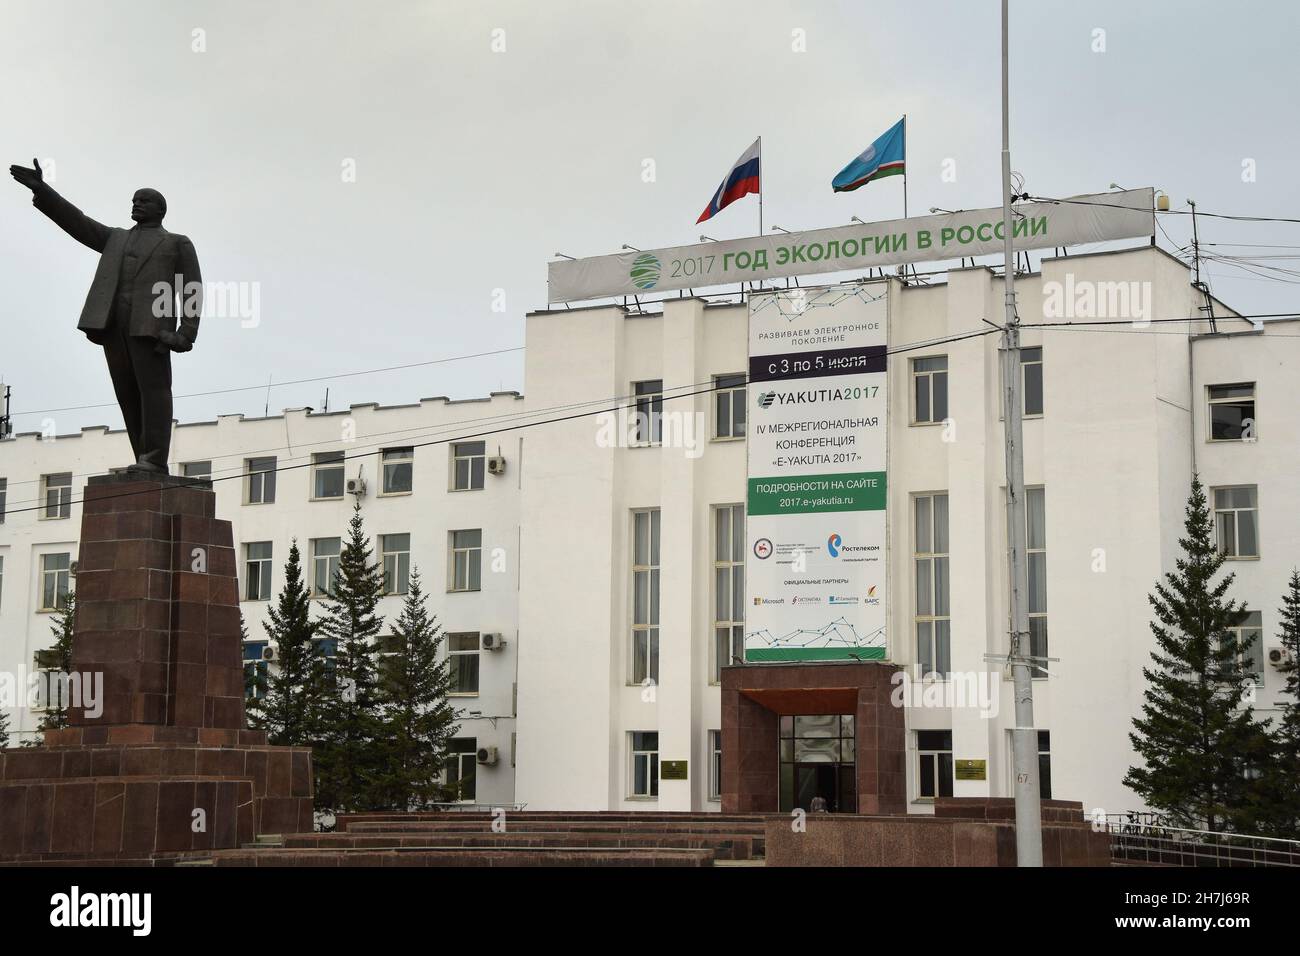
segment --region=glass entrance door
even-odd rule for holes
[[[780,787],[779,804],[782,813],[799,807],[808,812],[819,810],[853,813],[857,811],[853,717],[849,715],[801,715],[780,717],[779,725]]]

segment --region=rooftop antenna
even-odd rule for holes
[[[271,389],[272,375],[268,374],[268,384],[264,408],[264,417],[269,417],[269,400]]]
[[[323,404],[323,413],[328,414],[329,410],[329,388],[327,387]]]
[[[12,435],[12,423],[10,411],[11,387],[0,382],[0,392],[3,398],[3,409],[0,413],[0,440],[4,440]]]
[[[1208,314],[1211,333],[1217,332],[1217,323],[1213,309],[1212,298],[1207,284],[1201,279],[1199,245],[1196,210],[1196,204],[1194,200],[1188,198],[1187,202],[1191,209],[1193,232],[1193,245],[1195,276],[1194,287],[1204,295],[1205,305],[1198,310]]]

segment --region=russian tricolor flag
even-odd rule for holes
[[[728,205],[750,193],[760,193],[760,138],[745,151],[733,166],[703,212],[697,220],[697,224],[708,220]]]

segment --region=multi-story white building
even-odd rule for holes
[[[497,764],[477,767],[476,802],[522,802],[533,808],[703,810],[720,808],[721,670],[740,654],[744,607],[734,599],[746,558],[727,531],[744,516],[747,307],[683,297],[646,310],[607,306],[539,311],[527,316],[526,401],[510,393],[481,402],[426,401],[399,409],[362,406],[324,416],[298,409],[270,419],[227,418],[176,428],[173,471],[210,461],[218,492],[218,516],[233,521],[250,638],[255,641],[293,536],[311,568],[343,534],[353,498],[338,482],[358,476],[358,459],[339,466],[313,456],[364,451],[362,509],[377,550],[420,565],[443,629],[463,635],[502,634],[506,648],[488,652],[468,638],[456,645],[477,681],[459,700],[465,741],[500,748]],[[1213,334],[1184,264],[1152,246],[1124,251],[1054,258],[1016,281],[1023,323],[1031,617],[1036,653],[1056,659],[1034,683],[1036,721],[1050,795],[1116,811],[1140,806],[1120,782],[1133,759],[1127,735],[1141,702],[1152,639],[1147,594],[1175,560],[1193,471],[1209,489],[1221,540],[1257,633],[1256,657],[1277,644],[1277,606],[1300,551],[1296,450],[1300,445],[1300,327],[1291,321],[1256,327],[1216,301]],[[968,267],[927,283],[878,280],[889,296],[888,659],[915,673],[991,674],[994,707],[906,706],[906,806],[927,813],[933,796],[1010,796],[1011,681],[987,656],[1007,653],[1004,464],[996,335],[961,337],[1002,317],[1002,279],[990,269]],[[79,508],[59,506],[66,474],[75,500],[84,477],[125,461],[125,436],[91,430],[50,442],[26,434],[0,446],[9,513],[0,531],[0,668],[21,672],[50,641],[45,603],[63,585],[61,555],[75,561]],[[1256,707],[1267,717],[1282,686],[1276,670],[1261,662]],[[621,430],[598,412],[618,399],[649,413]],[[954,760],[985,761],[986,780],[955,779]],[[272,503],[259,504],[268,456],[279,466]],[[658,779],[659,759],[687,762],[686,779]],[[487,474],[483,456],[505,458],[504,475]],[[505,424],[528,426],[485,439],[473,435]],[[35,726],[36,714],[17,713],[23,731]],[[386,490],[386,464],[400,490]]]

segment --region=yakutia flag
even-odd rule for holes
[[[892,175],[905,174],[905,120],[900,120],[834,177],[832,187],[835,192],[852,191],[873,180]]]
[[[708,220],[732,202],[748,194],[760,192],[760,140],[756,140],[741,156],[735,163],[711,199],[708,205],[697,220],[697,224]]]

